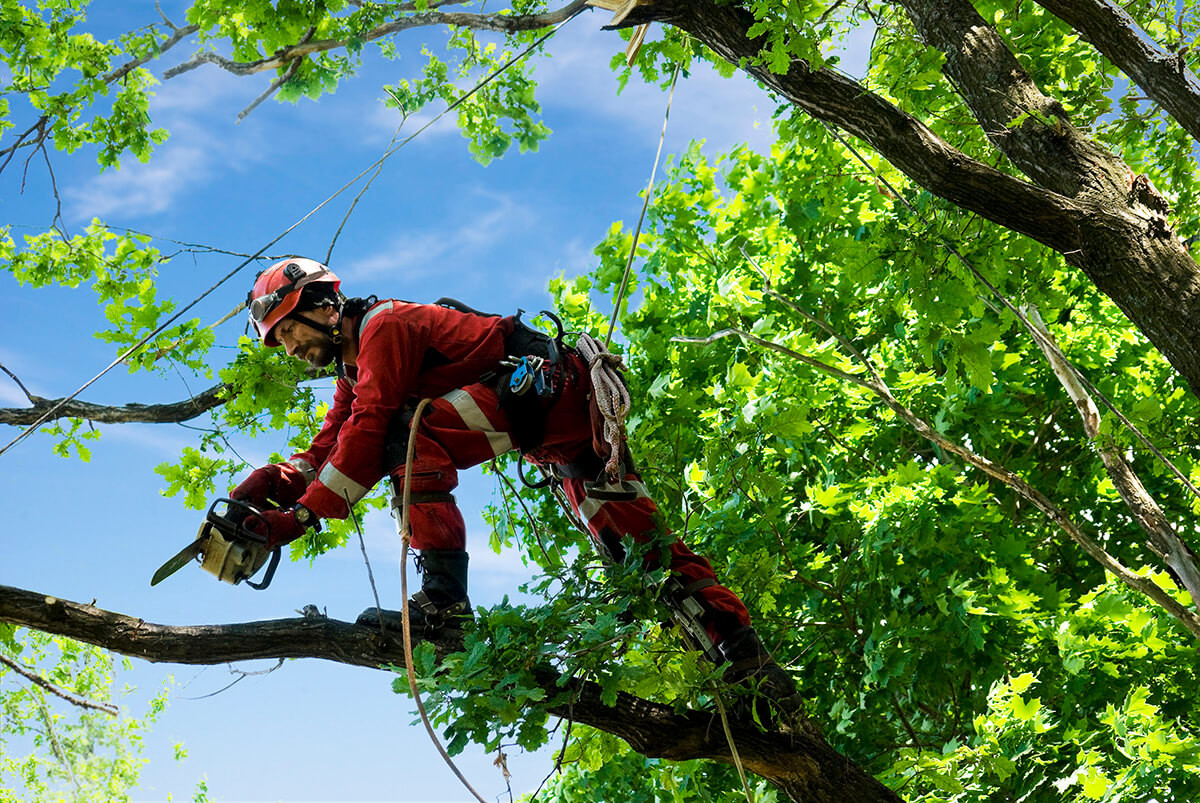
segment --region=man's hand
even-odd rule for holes
[[[283,507],[294,504],[303,496],[307,485],[302,471],[293,464],[287,462],[266,465],[255,470],[240,484],[233,490],[231,497],[236,500],[243,501],[262,507],[270,500]]]
[[[271,510],[262,512],[260,516],[251,516],[246,519],[245,526],[248,530],[266,538],[267,549],[274,549],[287,544],[301,537],[310,527],[319,530],[319,520],[306,508],[300,505],[286,510]]]

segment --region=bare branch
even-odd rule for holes
[[[174,26],[164,15],[164,21],[173,31],[172,35],[158,46],[155,51],[142,57],[132,60],[103,76],[103,80],[107,83],[112,83],[119,80],[133,70],[147,63],[160,57],[183,39],[200,30],[199,25],[191,25],[181,28]]]
[[[0,364],[0,369],[12,379],[21,389],[32,404],[37,404],[37,397],[31,394],[21,381],[15,374],[2,364]]]
[[[225,384],[220,384],[205,390],[189,399],[177,402],[161,404],[144,404],[132,403],[121,406],[109,406],[74,400],[64,403],[60,400],[52,400],[30,395],[32,406],[28,408],[0,408],[0,424],[27,426],[39,421],[40,417],[50,411],[54,414],[47,418],[46,422],[62,418],[82,418],[98,423],[178,423],[190,420],[226,402],[225,394],[230,387]]]
[[[1087,437],[1095,444],[1115,487],[1133,516],[1148,537],[1148,547],[1167,564],[1195,601],[1200,599],[1200,575],[1191,549],[1184,544],[1167,518],[1118,449],[1111,437],[1100,433],[1100,413],[1091,396],[1063,357],[1036,308],[1030,307],[1023,311],[1040,335],[1036,340],[1059,380],[1079,411]]]
[[[251,113],[267,98],[294,77],[303,62],[303,58],[293,61],[284,75],[275,79],[263,93],[237,115],[239,123]],[[300,45],[308,42],[315,33],[315,27],[311,27],[300,41]]]
[[[15,672],[41,688],[76,706],[100,711],[116,717],[120,712],[115,705],[108,703],[101,703],[92,701],[67,691],[46,680],[35,672],[26,668],[4,655],[0,655],[0,663],[8,667]]]

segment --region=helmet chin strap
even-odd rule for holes
[[[331,324],[324,324],[305,317],[302,317],[295,311],[284,317],[295,320],[313,329],[326,335],[334,346],[339,346],[344,343],[345,339],[341,326],[343,319],[343,314],[344,301],[339,301],[336,306],[337,320]],[[345,371],[340,348],[335,351],[336,374],[339,378],[345,376]]]

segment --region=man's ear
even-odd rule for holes
[[[319,313],[323,322],[327,325],[333,325],[339,321],[340,315],[337,307],[330,305],[319,307],[314,311]]]

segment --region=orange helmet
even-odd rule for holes
[[[296,310],[301,298],[300,290],[305,286],[314,283],[332,283],[332,290],[337,291],[340,285],[340,279],[324,265],[313,260],[300,257],[291,257],[275,264],[258,275],[254,287],[247,300],[250,317],[263,343],[270,348],[281,345],[272,333],[273,327]]]

